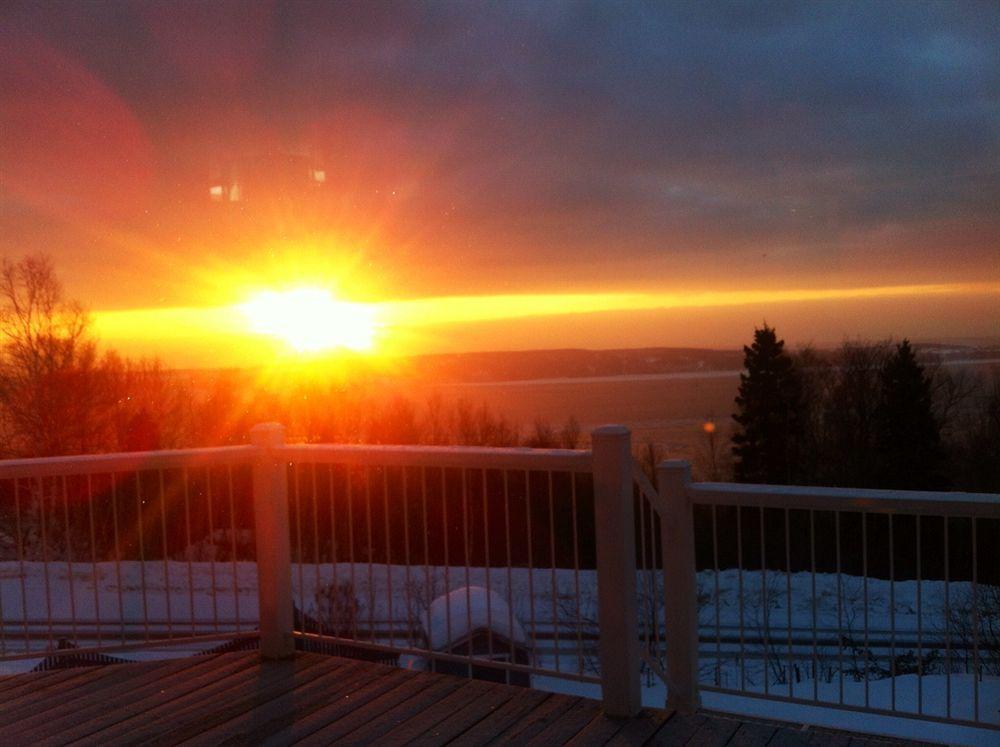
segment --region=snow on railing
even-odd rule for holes
[[[995,729],[1000,728],[1000,572],[996,548],[1000,543],[1000,495],[702,483],[691,483],[685,462],[665,462],[658,471],[659,491],[639,474],[636,484],[640,503],[649,513],[645,525],[662,524],[662,551],[651,538],[642,543],[666,554],[662,564],[637,565],[664,610],[663,648],[656,634],[657,622],[654,603],[647,658],[662,679],[673,706],[691,709],[701,704],[699,691]],[[657,587],[657,568],[664,569],[663,587]],[[737,701],[716,698],[713,709]]]

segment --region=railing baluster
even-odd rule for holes
[[[371,467],[366,467],[364,471],[365,485],[365,506],[366,538],[367,542],[366,551],[368,570],[367,579],[368,583],[369,613],[369,641],[375,643],[375,619],[376,597],[373,566],[374,560],[373,526],[371,502]]]
[[[571,471],[569,475],[571,482],[571,499],[574,571],[574,590],[576,621],[577,647],[577,674],[584,674],[582,628],[580,572],[578,514],[576,480],[577,482],[577,473]]]
[[[980,679],[982,675],[980,661],[980,616],[978,591],[977,520],[974,515],[971,519],[971,543],[972,565],[971,581],[972,597],[972,627],[973,649],[973,720],[977,722],[980,720]]]
[[[90,536],[91,558],[92,579],[96,625],[97,645],[100,649],[102,642],[102,622],[100,602],[99,581],[95,527],[93,505],[94,500],[92,482],[92,477],[89,473],[86,477],[86,488]]]
[[[470,549],[467,470],[463,467],[461,471],[462,523],[464,550],[463,554],[466,604],[465,608],[467,621],[466,633],[469,653],[467,667],[468,677],[472,678],[472,668],[471,664],[472,654],[472,624],[470,576]],[[449,644],[455,642],[450,639]]]
[[[169,559],[165,493],[164,486],[163,469],[158,469],[159,499],[161,511],[161,529],[163,560],[164,580],[164,595],[166,611],[166,622],[168,639],[173,638],[171,597],[172,593],[169,568]]]
[[[503,470],[503,483],[506,551],[507,569],[507,594],[508,616],[508,628],[511,632],[509,641],[510,651],[510,663],[516,663],[515,643],[513,634],[514,628],[513,609],[514,605],[513,596],[513,573],[512,568],[513,564],[511,546],[511,531],[509,496],[509,474],[507,470]],[[505,682],[510,685],[510,671],[508,668],[505,672]]]
[[[393,604],[392,567],[390,514],[388,489],[389,473],[388,467],[384,467],[382,471],[384,524],[385,536],[385,571],[387,594],[388,610],[389,644],[390,648],[395,648],[393,625],[394,621]]]
[[[21,597],[21,606],[23,626],[25,641],[25,651],[29,653],[32,649],[28,621],[28,599],[26,587],[26,572],[24,560],[24,546],[21,517],[20,502],[20,480],[15,477],[14,482],[15,510],[15,519],[17,548]]]
[[[349,574],[352,594],[357,594],[357,588],[355,561],[354,522],[353,499],[353,486],[352,475],[350,466],[345,466],[346,500],[348,516]],[[352,622],[352,637],[356,640],[358,639],[357,614],[353,614],[351,618]]]
[[[421,496],[423,533],[423,552],[425,584],[424,589],[425,603],[425,610],[429,621],[429,614],[430,606],[433,600],[433,586],[430,567],[429,544],[429,530],[430,526],[427,507],[427,478],[426,467],[421,466]],[[436,661],[432,656],[431,661],[432,670],[436,669]],[[431,635],[431,630],[425,630],[426,634]]]
[[[144,528],[142,505],[142,491],[140,483],[140,473],[135,471],[136,509],[137,513],[136,521],[138,541],[139,557],[140,587],[141,591],[144,633],[147,642],[150,638],[150,631],[148,607],[148,600],[145,555]]]
[[[786,612],[787,640],[789,659],[787,676],[789,697],[794,697],[793,683],[796,678],[795,672],[794,655],[792,643],[792,602],[790,532],[789,526],[790,516],[787,507],[784,512],[785,571],[786,583]],[[815,670],[813,678],[815,682]]]
[[[817,641],[817,629],[818,625],[817,614],[816,570],[815,531],[815,520],[814,511],[810,508],[809,513],[810,572],[811,595],[810,599],[812,623],[812,658],[813,700],[818,702],[819,667]]]
[[[440,499],[442,510],[442,523],[444,535],[444,564],[446,627],[447,638],[449,643],[454,640],[452,632],[451,598],[449,538],[450,532],[448,517],[448,501],[446,475],[443,466],[440,470],[441,485],[440,492]]]
[[[305,616],[308,610],[306,602],[304,584],[304,562],[302,544],[302,529],[301,525],[302,513],[302,496],[300,487],[300,465],[296,464],[292,466],[292,492],[294,496],[295,530],[295,562],[298,587],[298,604],[300,611],[300,618],[301,632],[306,632]],[[371,543],[369,538],[369,556]]]
[[[494,656],[492,608],[492,597],[490,543],[489,510],[487,478],[485,469],[480,469],[480,479],[482,499],[484,538],[485,581],[486,595],[487,627],[487,641],[488,657],[490,661],[494,661]]]
[[[720,581],[719,577],[720,573],[718,557],[717,508],[716,504],[711,504],[712,533],[712,547],[713,569],[715,639],[716,648],[714,685],[721,686],[721,662],[722,658],[721,639]]]
[[[895,620],[895,569],[893,521],[893,514],[887,514],[888,530],[889,568],[890,579],[889,584],[890,601],[889,606],[890,630],[890,674],[891,710],[896,711],[896,643]]]
[[[44,593],[46,608],[46,620],[49,651],[54,648],[53,638],[54,634],[50,577],[49,573],[50,563],[49,556],[47,524],[45,516],[45,496],[43,478],[36,478],[35,483],[38,497],[39,517],[43,562]]]
[[[227,465],[227,485],[229,500],[230,528],[230,535],[232,578],[232,590],[234,603],[235,623],[236,632],[241,632],[241,609],[239,589],[237,533],[235,503],[233,486],[232,465]],[[168,598],[168,617],[169,615],[169,596]]]
[[[79,639],[77,629],[77,615],[74,572],[73,572],[71,527],[69,517],[69,502],[66,477],[64,474],[61,478],[61,483],[65,529],[64,537],[66,552],[67,578],[69,589],[69,594],[71,621],[71,633],[74,645],[79,647]]]
[[[213,630],[219,633],[220,627],[218,610],[216,564],[216,554],[217,550],[214,520],[213,493],[212,489],[211,468],[206,465],[205,472],[205,488],[207,515],[209,534],[209,545],[208,549],[210,574],[210,594],[212,609]]]
[[[951,676],[952,668],[951,643],[951,629],[953,624],[950,606],[950,561],[949,538],[949,518],[946,514],[943,518],[944,580],[945,630],[945,638],[946,664],[945,668],[946,676],[946,717],[950,719],[953,715],[951,706],[952,700]]]
[[[653,633],[650,621],[655,604],[653,590],[650,583],[650,566],[647,556],[647,543],[648,537],[646,525],[646,506],[648,502],[640,491],[638,495],[639,521],[639,539],[640,545],[637,559],[639,563],[637,574],[641,581],[641,620],[639,628],[643,650],[649,656],[651,651],[651,641]],[[655,648],[652,653],[655,657]]]
[[[181,477],[183,484],[184,511],[185,523],[185,552],[187,563],[188,578],[189,616],[191,628],[189,634],[194,635],[197,630],[197,622],[195,599],[195,588],[193,564],[193,547],[192,542],[189,491],[189,476],[188,467],[183,467]]]
[[[654,509],[649,500],[642,500],[641,507],[649,516],[648,521],[649,565],[647,570],[648,580],[648,593],[650,597],[650,614],[649,619],[652,635],[652,642],[655,660],[665,649],[665,643],[662,639],[658,611],[660,606],[655,602],[657,594],[656,579],[657,560],[662,573],[664,565],[661,557],[657,559],[657,542],[655,531],[656,522]]]
[[[764,508],[760,507],[758,511],[759,519],[759,531],[761,574],[761,583],[760,602],[763,613],[763,680],[765,697],[769,692],[769,685],[768,656],[770,641],[769,609],[770,607],[769,590],[767,585],[766,550],[764,516]]]
[[[123,600],[124,596],[121,569],[121,553],[118,520],[117,499],[117,482],[116,473],[110,473],[111,487],[113,531],[115,556],[115,570],[116,576],[118,609],[120,628],[121,644],[125,645],[126,638],[125,621],[125,610]]]
[[[736,506],[737,557],[738,608],[739,644],[740,692],[746,691],[746,666],[744,616],[745,612],[743,574],[742,510],[740,506]]]
[[[921,516],[917,515],[915,520],[916,582],[917,626],[917,648],[918,652],[917,659],[918,677],[917,681],[918,691],[918,714],[923,714],[923,680],[924,676],[923,665],[923,630],[922,589],[923,585],[922,572],[921,545]]]
[[[534,582],[533,543],[529,474],[527,470],[523,471],[524,480],[524,503],[526,515],[527,543],[527,570],[530,624],[532,645],[537,646],[538,640],[536,625]]]
[[[414,647],[413,633],[414,617],[413,612],[411,566],[412,562],[410,540],[409,505],[409,497],[407,473],[407,469],[404,465],[401,469],[404,536],[404,569],[405,579],[404,583],[405,593],[405,604],[407,612],[406,631],[406,640],[409,647]]]
[[[315,631],[317,635],[322,634],[323,621],[322,612],[319,608],[319,601],[321,597],[323,588],[320,573],[321,560],[320,556],[317,481],[317,465],[312,463],[311,468],[312,498],[313,530],[314,587],[313,596],[315,602]]]
[[[328,503],[330,523],[330,538],[332,573],[332,581],[334,592],[339,595],[341,593],[339,581],[339,570],[338,561],[339,549],[336,532],[337,528],[334,486],[334,467],[330,463],[327,467],[328,489]],[[330,620],[336,624],[336,635],[344,636],[343,619]],[[338,608],[337,613],[344,614]],[[349,593],[354,594],[353,587]]]
[[[838,646],[838,701],[839,705],[844,705],[844,683],[843,660],[844,637],[843,630],[843,590],[841,544],[841,511],[834,511],[835,525],[835,537],[836,547],[835,554],[837,585],[837,624]]]
[[[870,707],[869,668],[870,649],[869,644],[869,604],[868,581],[869,577],[868,568],[867,513],[861,511],[862,531],[862,564],[864,612],[863,618],[864,628],[863,632],[864,648],[864,704],[866,709]]]
[[[551,607],[553,646],[555,653],[555,672],[561,672],[561,651],[559,637],[559,619],[558,610],[559,598],[555,550],[555,521],[552,471],[550,469],[547,473],[548,503],[549,547],[551,574]]]

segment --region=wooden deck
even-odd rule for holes
[[[154,662],[88,667],[0,677],[0,740],[5,745],[154,743],[158,744],[425,744],[484,745],[490,743],[600,745],[604,744],[717,745],[879,744],[879,740],[820,730],[793,728],[704,714],[689,716],[653,710],[627,721],[604,718],[598,701],[441,675],[412,672],[381,665],[314,654],[299,654],[293,661],[261,663],[255,651]]]

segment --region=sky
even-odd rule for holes
[[[662,345],[739,346],[765,319],[794,343],[833,344],[852,337],[964,340],[1000,338],[1000,5],[989,2],[742,3],[510,2],[503,3],[127,2],[75,3],[8,0],[0,11],[0,252],[9,259],[40,252],[50,255],[68,293],[89,307],[101,338],[129,353],[159,355],[176,366],[254,363],[278,350],[249,329],[240,306],[260,290],[316,286],[377,310],[379,348],[399,352]]]

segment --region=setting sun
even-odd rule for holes
[[[373,347],[378,326],[375,309],[367,305],[339,300],[327,289],[312,287],[302,287],[281,291],[262,291],[239,307],[253,332],[281,339],[297,352],[311,353],[343,348],[358,352],[370,351]]]

